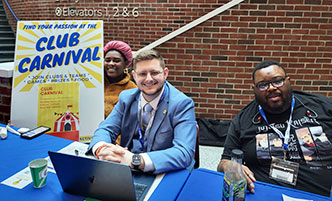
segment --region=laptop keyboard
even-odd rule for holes
[[[135,189],[136,199],[139,200],[141,199],[142,194],[143,194],[145,189],[147,188],[147,185],[139,183],[134,183]]]

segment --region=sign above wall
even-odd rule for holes
[[[17,32],[13,79],[12,99],[11,110],[11,120],[15,126],[32,128],[43,125],[53,129],[49,134],[69,139],[83,141],[90,141],[95,130],[104,117],[103,62],[103,21],[19,21],[17,27]]]
[[[124,18],[135,17],[135,18],[139,16],[140,14],[138,7],[127,7],[109,6],[93,8],[82,7],[78,6],[79,2],[79,0],[74,0],[70,1],[66,0],[66,3],[70,3],[71,5],[71,6],[64,6],[62,0],[55,0],[56,3],[61,3],[59,6],[55,7],[55,15],[58,17],[101,17],[103,16],[109,18],[118,18],[122,17]],[[72,2],[76,2],[73,6]]]

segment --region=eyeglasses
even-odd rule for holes
[[[257,89],[259,89],[261,91],[266,91],[270,86],[271,83],[273,87],[278,87],[276,88],[283,86],[284,84],[285,78],[281,78],[279,79],[273,80],[269,82],[260,82],[255,85]]]
[[[164,72],[162,71],[158,71],[144,72],[136,72],[135,70],[136,75],[140,78],[146,78],[149,73],[152,78],[156,78],[162,73]]]

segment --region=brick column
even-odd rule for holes
[[[11,98],[12,80],[12,78],[4,78],[0,77],[0,123],[7,124],[7,123],[10,118],[10,114]]]

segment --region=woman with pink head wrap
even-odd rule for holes
[[[134,82],[130,80],[130,74],[124,70],[130,66],[133,59],[132,53],[131,49],[129,45],[121,41],[110,41],[105,45],[104,50],[104,91],[105,99],[104,97],[105,113],[105,118],[110,114],[118,100],[120,92],[127,89],[136,88],[136,86]]]

